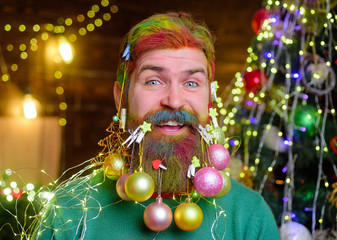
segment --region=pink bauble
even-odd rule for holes
[[[147,227],[153,231],[154,231],[158,232],[163,231],[168,228],[171,224],[172,223],[173,215],[171,209],[165,204],[160,201],[158,201],[151,204],[145,209],[143,217],[145,223]]]
[[[193,183],[196,190],[200,195],[208,197],[216,195],[221,189],[223,184],[222,176],[221,175],[216,169],[209,167],[204,167],[197,171],[197,172],[194,177]]]
[[[125,183],[127,179],[130,175],[129,173],[126,173],[122,175],[118,180],[116,184],[116,189],[117,193],[122,199],[127,201],[131,201],[131,200],[128,196],[125,191]]]
[[[223,145],[217,144],[213,144],[208,147],[208,151],[211,164],[218,170],[220,170],[220,171],[226,168],[229,163],[230,159],[230,155],[228,151]]]

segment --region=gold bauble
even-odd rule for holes
[[[198,205],[194,203],[187,201],[187,202],[180,204],[176,209],[174,213],[174,219],[177,226],[181,229],[185,231],[193,231],[197,229],[201,224],[203,220],[203,215],[202,211]]]
[[[131,174],[127,179],[125,183],[125,191],[131,200],[141,202],[148,200],[153,194],[154,190],[154,182],[151,176],[148,174],[144,172],[138,172]]]
[[[115,153],[111,153],[105,158],[103,166],[103,170],[105,174],[109,179],[114,180],[118,180],[118,178],[126,171],[128,170],[126,168],[125,171],[123,171],[125,162],[122,155],[120,154]]]

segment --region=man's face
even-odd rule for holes
[[[128,113],[133,122],[141,124],[146,115],[161,110],[168,110],[175,111],[184,110],[191,113],[199,119],[200,123],[204,125],[208,119],[209,85],[207,71],[207,63],[205,55],[200,49],[194,48],[182,48],[180,49],[159,49],[150,51],[143,54],[138,60],[135,68],[131,75],[128,97]],[[187,126],[174,121],[164,123],[153,126],[160,132],[165,135],[173,135],[178,136],[187,131]]]
[[[142,166],[146,172],[150,174],[158,187],[158,171],[153,169],[151,162],[156,159],[161,159],[164,166],[167,167],[162,176],[162,181],[161,188],[163,192],[170,193],[186,192],[189,184],[186,177],[187,171],[193,156],[202,157],[200,135],[196,129],[199,124],[205,125],[208,119],[209,89],[209,84],[207,70],[207,62],[204,54],[201,50],[194,48],[183,48],[179,49],[165,49],[153,50],[145,53],[137,60],[135,68],[131,75],[130,84],[128,94],[128,116],[127,127],[133,130],[139,126],[145,120],[152,123],[152,131],[146,134],[144,138],[143,151],[143,159]],[[115,97],[120,95],[118,85],[115,85]]]

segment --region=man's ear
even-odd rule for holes
[[[120,102],[122,94],[121,91],[121,87],[118,81],[115,81],[114,86],[114,98],[117,111],[118,109],[119,111],[119,106],[121,102]]]

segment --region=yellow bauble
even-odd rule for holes
[[[105,175],[109,178],[113,180],[118,180],[119,177],[124,174],[127,170],[126,168],[124,172],[123,170],[125,169],[123,167],[125,163],[123,158],[121,154],[113,153],[111,153],[106,157],[104,161],[103,168]]]
[[[151,176],[148,174],[144,172],[138,172],[131,174],[127,179],[125,183],[125,191],[129,198],[133,200],[134,201],[142,202],[147,200],[153,195],[154,191],[154,182]]]
[[[193,231],[197,229],[201,224],[203,220],[203,215],[202,211],[198,205],[194,203],[188,202],[179,205],[176,209],[174,213],[174,219],[177,226],[181,229],[185,231]]]
[[[211,197],[215,198],[221,198],[228,194],[230,190],[231,186],[231,182],[230,178],[225,171],[219,171],[219,173],[220,173],[222,177],[223,183],[221,190],[215,195]]]

